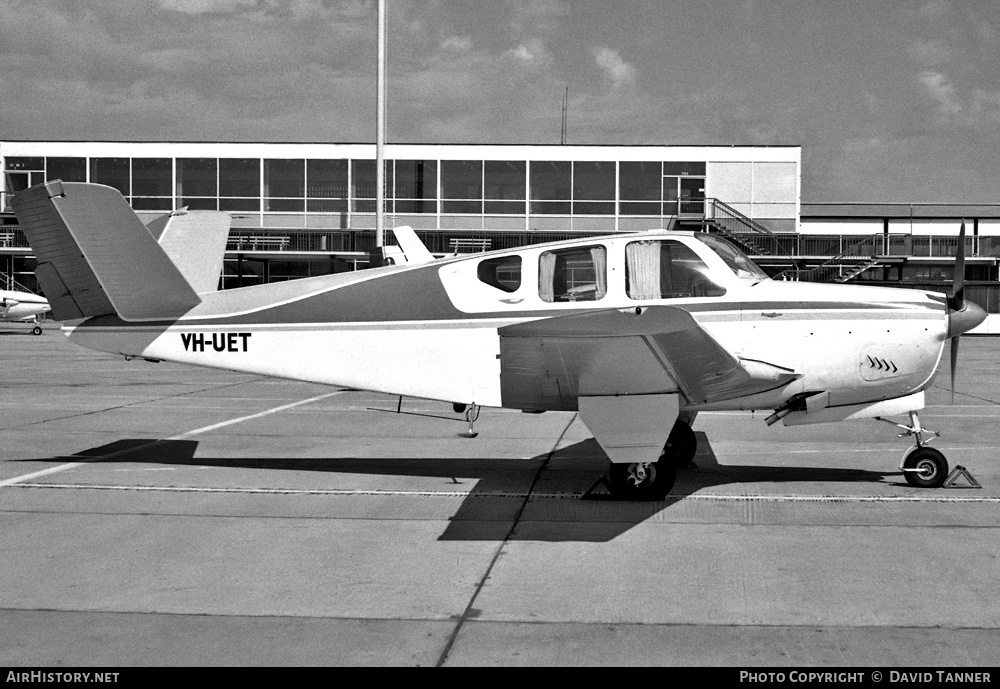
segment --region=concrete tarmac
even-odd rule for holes
[[[906,484],[897,466],[912,440],[896,438],[897,428],[871,420],[793,428],[765,426],[763,413],[701,414],[694,425],[700,441],[696,467],[681,473],[670,496],[660,503],[625,503],[607,499],[601,486],[583,499],[605,471],[607,459],[574,413],[531,415],[487,408],[476,422],[477,438],[458,437],[468,426],[446,404],[386,396],[170,364],[133,361],[77,348],[51,324],[40,338],[17,326],[0,328],[0,665],[9,667],[250,666],[489,666],[988,667],[1000,665],[1000,437],[1000,339],[963,337],[956,400],[950,403],[947,355],[921,421],[942,435],[932,443],[982,485],[920,490]]]

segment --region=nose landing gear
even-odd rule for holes
[[[913,411],[909,413],[911,425],[900,424],[881,418],[876,419],[892,424],[904,430],[897,437],[914,436],[916,445],[905,453],[900,468],[909,484],[918,487],[936,488],[943,485],[948,476],[948,463],[942,452],[927,445],[930,440],[924,440],[923,434],[931,434],[935,437],[940,437],[939,433],[922,428],[919,419],[917,412]]]

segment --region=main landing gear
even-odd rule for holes
[[[947,461],[942,453],[936,449],[929,447],[923,437],[925,433],[938,437],[939,433],[922,428],[919,419],[917,412],[910,412],[910,425],[900,424],[881,418],[877,419],[894,425],[904,430],[897,437],[914,436],[916,445],[904,455],[900,468],[909,484],[917,487],[934,488],[942,486],[949,474]]]
[[[611,491],[616,498],[624,500],[663,500],[674,485],[678,469],[689,467],[696,453],[697,447],[697,439],[690,425],[679,418],[675,423],[670,435],[658,460],[650,463],[610,463],[607,479]]]

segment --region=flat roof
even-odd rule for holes
[[[668,150],[670,159],[715,162],[801,162],[801,146],[716,145],[702,146],[671,144],[663,145],[505,144],[386,143],[386,158],[415,158],[432,155],[436,158],[466,160],[474,150],[476,159],[519,160],[607,160],[661,161]],[[304,157],[375,158],[375,143],[309,142],[204,142],[57,140],[0,140],[0,156],[38,156],[73,155],[91,157],[130,157],[140,150],[143,157],[203,157],[208,154],[220,157]]]

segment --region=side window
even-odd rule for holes
[[[515,255],[484,260],[480,262],[477,268],[477,276],[480,281],[495,288],[508,293],[512,293],[518,290],[521,284],[521,271],[522,261],[521,256]]]
[[[606,249],[602,246],[593,246],[554,251],[548,251],[541,254],[539,260],[539,294],[542,301],[551,302],[597,301],[603,298],[607,291],[607,258]]]
[[[711,279],[709,268],[688,246],[676,241],[638,241],[629,243],[626,247],[626,280],[628,297],[637,300],[644,300],[691,297],[722,296],[727,291]]]

